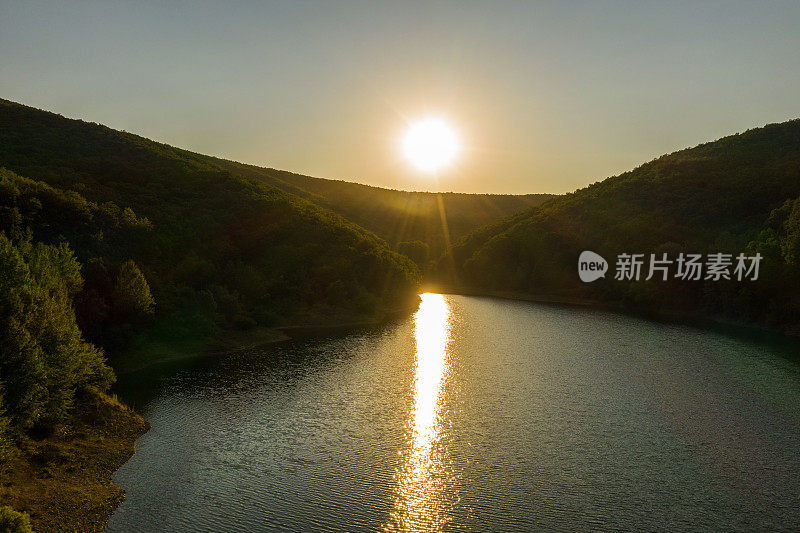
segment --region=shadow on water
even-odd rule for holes
[[[244,380],[242,361],[246,361],[247,375],[252,375],[296,377],[301,369],[310,372],[341,361],[341,357],[347,357],[350,352],[343,350],[337,356],[335,351],[325,348],[332,343],[347,343],[347,339],[354,337],[379,336],[384,332],[395,328],[402,319],[393,319],[380,325],[295,328],[286,330],[289,339],[244,349],[218,353],[199,353],[194,356],[161,361],[120,374],[110,391],[135,410],[145,414],[148,405],[164,391],[164,383],[181,375],[192,381],[184,385],[206,390],[216,386],[223,390],[248,380]]]

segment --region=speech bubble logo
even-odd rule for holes
[[[588,250],[581,253],[578,260],[578,271],[581,281],[588,283],[604,277],[608,269],[608,263],[603,257],[596,253]]]

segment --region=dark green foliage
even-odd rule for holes
[[[754,245],[760,251],[771,259],[785,262],[789,265],[800,265],[800,197],[786,201],[783,205],[772,212],[766,222],[762,231]]]
[[[31,233],[37,241],[48,243],[69,242],[84,263],[85,288],[76,298],[79,325],[90,340],[108,347],[115,347],[123,344],[147,322],[143,319],[151,314],[154,304],[147,282],[133,261],[121,259],[137,251],[152,232],[152,224],[145,218],[138,218],[130,208],[122,209],[110,202],[99,204],[87,200],[76,192],[59,189],[17,175],[0,167],[0,215],[0,230],[19,240]],[[108,274],[105,264],[111,264],[113,272]],[[119,277],[123,270],[127,276]]]
[[[120,265],[117,272],[115,285],[114,289],[115,303],[122,313],[133,315],[150,315],[153,313],[155,302],[152,296],[147,282],[144,276],[135,263],[131,260],[127,260]]]
[[[155,302],[146,279],[134,261],[128,260],[108,267],[103,259],[96,258],[90,260],[84,268],[85,286],[76,299],[76,310],[79,325],[89,339],[110,349],[124,347],[138,333],[149,324],[155,308]]]
[[[102,352],[82,339],[72,307],[72,298],[81,288],[80,266],[67,245],[52,246],[25,240],[14,243],[0,232],[0,374],[4,395],[2,409],[16,427],[29,428],[34,425],[49,426],[62,419],[73,403],[77,390],[90,387],[106,389],[113,380],[113,373],[105,363]]]
[[[32,533],[32,528],[30,522],[30,516],[26,513],[18,512],[8,506],[0,506],[0,533]]]
[[[512,214],[539,204],[553,196],[548,194],[513,195],[413,192],[387,189],[338,180],[316,178],[279,170],[252,166],[219,159],[207,158],[222,167],[245,176],[251,177],[327,208],[384,238],[391,246],[399,251],[400,242],[419,241],[428,244],[430,259],[436,259],[444,252],[446,243],[443,216],[451,240],[456,239],[475,229]]]
[[[425,268],[430,260],[430,248],[428,244],[418,240],[413,241],[405,241],[398,243],[397,248],[398,252],[408,256],[418,264],[421,268]]]
[[[800,197],[787,201],[771,213],[758,237],[748,244],[751,253],[760,253],[765,259],[764,277],[761,283],[761,288],[765,295],[758,303],[761,312],[768,323],[781,326],[795,334],[800,334]]]
[[[5,407],[5,403],[2,382],[3,384],[3,376],[0,374],[0,464],[9,458],[14,448],[11,436],[10,420],[7,415]]]
[[[103,255],[117,257],[125,250],[129,250],[145,239],[153,227],[148,219],[137,217],[130,208],[121,209],[111,201],[100,204],[86,200],[83,196],[73,191],[54,188],[45,183],[24,178],[4,168],[0,168],[0,229],[12,238],[21,238],[29,228],[38,240],[46,243],[69,242],[79,251],[81,259]]]
[[[245,176],[213,159],[103,127],[0,100],[0,165],[39,182],[24,182],[27,189],[48,187],[48,193],[85,206],[80,215],[61,221],[56,209],[28,207],[21,193],[8,195],[7,227],[32,229],[34,238],[45,242],[70,241],[85,266],[86,288],[78,299],[78,315],[89,339],[117,349],[169,317],[187,313],[203,315],[222,328],[324,321],[330,317],[373,318],[408,302],[415,293],[420,274],[415,264],[373,234],[334,214],[252,176]],[[152,322],[147,321],[148,299],[146,287],[157,304]],[[105,206],[116,216],[108,223],[96,212]],[[124,266],[129,259],[135,262],[135,269]]]
[[[795,200],[800,194],[800,119],[753,130],[662,157],[626,173],[592,185],[475,232],[458,242],[449,261],[439,263],[441,279],[487,289],[546,295],[596,299],[638,309],[672,313],[724,317],[745,322],[768,323],[790,329],[796,327],[798,314],[790,302],[799,300],[797,270],[792,267],[797,261],[800,235],[800,208]],[[582,249],[598,252],[611,262],[611,279],[617,253],[643,253],[716,252],[739,253],[751,250],[767,255],[759,282],[622,282],[606,279],[583,285],[576,274],[577,258]]]

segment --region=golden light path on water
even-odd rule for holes
[[[413,410],[409,416],[405,448],[399,452],[402,457],[401,465],[395,474],[394,506],[389,523],[383,528],[388,531],[441,531],[447,523],[454,496],[451,490],[452,476],[446,448],[440,442],[445,423],[442,402],[449,373],[450,307],[441,294],[425,293],[419,308],[414,317],[415,357],[415,370]]]

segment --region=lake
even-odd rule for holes
[[[115,482],[126,491],[126,499],[109,522],[108,531],[345,531],[706,530],[800,530],[800,369],[792,349],[683,326],[662,324],[607,312],[496,299],[428,293],[413,316],[343,335],[300,339],[220,356],[200,357],[121,376],[117,393],[149,420],[153,428],[137,442],[137,454],[116,473]]]

